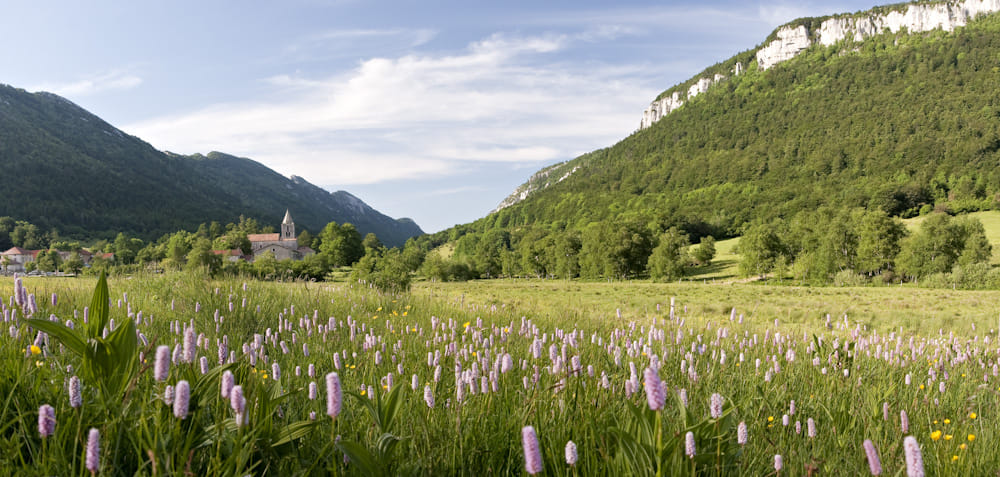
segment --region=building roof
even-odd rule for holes
[[[234,249],[230,250],[212,250],[213,254],[217,255],[236,256],[241,256],[243,252],[239,249]]]
[[[15,246],[1,253],[0,255],[26,255],[31,254],[31,251]]]
[[[247,237],[250,242],[265,242],[280,241],[280,234],[276,233],[271,233],[269,234],[248,234]]]
[[[286,209],[286,213],[282,222],[282,224],[292,224],[293,222],[288,209]]]

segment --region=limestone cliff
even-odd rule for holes
[[[782,62],[792,59],[804,50],[814,45],[832,46],[842,42],[858,42],[877,34],[906,32],[915,33],[941,29],[947,31],[963,26],[979,15],[1000,11],[1000,0],[965,0],[933,3],[923,2],[881,7],[861,13],[838,15],[824,18],[797,20],[778,28],[764,44],[756,49],[753,59],[759,69],[766,70]],[[666,115],[682,106],[686,100],[706,91],[713,85],[727,79],[722,74],[716,74],[696,78],[686,92],[677,89],[654,100],[643,113],[639,129],[645,129]],[[736,60],[730,72],[735,76],[740,74],[748,65]]]
[[[491,213],[493,213],[522,201],[535,191],[547,188],[551,185],[562,181],[578,170],[579,165],[568,169],[566,162],[562,162],[546,167],[540,170],[531,176],[528,181],[520,186],[511,194],[502,201]]]

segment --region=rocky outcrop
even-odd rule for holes
[[[776,33],[777,38],[758,50],[756,57],[759,68],[766,69],[792,58],[804,49],[816,43],[826,46],[833,45],[844,40],[862,41],[866,38],[886,32],[898,33],[904,30],[911,33],[925,32],[937,29],[951,31],[966,24],[979,15],[1000,11],[1000,0],[966,0],[957,2],[911,4],[888,12],[868,13],[833,17],[823,21],[815,32],[809,32],[804,25],[782,27]]]
[[[520,186],[511,194],[502,201],[491,213],[494,213],[505,208],[513,205],[525,199],[531,194],[535,192],[546,188],[556,183],[563,181],[578,170],[580,166],[575,166],[571,169],[564,171],[562,166],[566,166],[566,163],[559,163],[542,169],[531,176],[528,181]],[[553,181],[552,178],[553,174],[559,177]]]
[[[950,31],[965,25],[977,16],[1000,11],[1000,0],[966,0],[935,3],[916,3],[885,8],[859,14],[834,16],[820,22],[818,28],[811,29],[800,21],[781,27],[774,34],[775,38],[758,49],[755,56],[758,67],[765,70],[793,58],[812,45],[830,46],[846,40],[857,42],[882,33],[898,33],[904,30],[911,33],[923,32],[939,29]],[[711,77],[703,77],[696,80],[685,92],[677,91],[653,101],[643,112],[640,129],[648,128],[663,117],[681,107],[687,100],[707,91],[712,86],[726,79],[722,74],[716,74]],[[732,70],[734,76],[741,74],[746,65],[736,62]]]

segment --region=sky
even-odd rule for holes
[[[323,0],[150,0],[146,1],[54,0],[42,2],[8,2],[0,19],[0,82],[31,91],[49,91],[63,96],[158,149],[186,155],[218,151],[255,160],[286,176],[296,175],[330,191],[346,190],[388,216],[412,218],[428,233],[482,218],[536,170],[615,143],[637,130],[642,112],[657,94],[715,64],[761,43],[775,27],[799,17],[866,10],[874,0],[732,1],[522,1],[482,2]]]

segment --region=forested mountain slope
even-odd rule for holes
[[[330,193],[297,177],[287,178],[256,162],[219,153],[189,156],[162,153],[138,138],[126,134],[64,98],[48,93],[32,93],[0,84],[0,216],[9,216],[57,231],[63,236],[79,238],[113,237],[120,232],[149,239],[182,229],[191,230],[211,221],[237,222],[241,215],[258,220],[263,225],[278,225],[288,208],[300,228],[317,232],[330,221],[354,223],[362,234],[373,232],[386,244],[397,245],[422,232],[410,219],[395,220],[378,212],[346,192]]]

